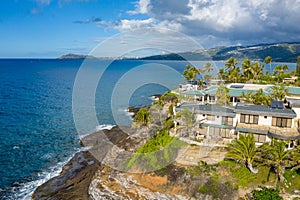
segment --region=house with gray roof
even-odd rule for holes
[[[282,102],[272,102],[272,106],[254,105],[252,104],[238,103],[234,106],[203,105],[195,103],[185,103],[175,108],[175,113],[176,113],[183,109],[188,109],[194,116],[195,123],[197,127],[196,136],[200,136],[208,138],[221,138],[230,140],[239,138],[240,134],[246,135],[250,133],[254,134],[255,141],[259,144],[271,141],[272,138],[294,141],[300,140],[299,127],[298,120],[296,112],[292,109],[284,107]],[[176,121],[176,126],[180,125],[180,121]],[[194,132],[192,135],[195,136]]]

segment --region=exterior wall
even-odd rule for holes
[[[297,116],[296,117],[298,120],[300,117],[300,108],[292,108],[295,112]]]
[[[202,115],[204,114],[195,114],[195,120],[197,121],[201,121],[205,119],[207,117]]]
[[[267,118],[264,117],[266,116],[259,115],[259,117],[258,124],[261,125],[266,125],[271,126],[272,124],[272,117],[271,116],[267,116]]]
[[[237,125],[239,118],[237,113],[235,117],[233,117],[233,126],[235,127]]]
[[[236,123],[240,123],[240,118],[241,114],[237,113],[236,114],[236,118],[235,116],[236,120]]]

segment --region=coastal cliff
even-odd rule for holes
[[[32,196],[33,200],[42,199],[42,200],[49,199],[53,200],[64,199],[94,199],[92,200],[101,199],[189,199],[195,195],[200,184],[206,183],[209,179],[204,173],[202,176],[192,176],[188,174],[185,166],[181,166],[175,163],[168,166],[155,172],[143,173],[125,172],[113,166],[125,159],[121,151],[128,152],[133,152],[142,145],[149,139],[148,128],[145,127],[137,129],[126,127],[116,127],[109,130],[103,130],[90,135],[82,139],[82,144],[90,147],[89,151],[84,151],[76,153],[72,159],[64,166],[59,176],[53,178],[48,181],[37,188]],[[197,198],[206,199],[211,199],[212,196],[197,194]],[[229,193],[227,198],[225,194],[225,199],[231,199],[235,194]]]

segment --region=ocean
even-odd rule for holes
[[[82,60],[32,59],[0,59],[0,172],[0,199],[30,199],[31,195],[35,188],[52,177],[59,174],[61,168],[74,154],[82,149],[79,143],[81,137],[92,132],[98,128],[104,128],[113,125],[131,125],[130,114],[126,111],[128,106],[139,106],[150,105],[153,100],[152,95],[161,94],[183,82],[183,78],[180,75],[188,62],[182,61],[155,61],[121,60],[114,61],[94,60],[86,63]],[[88,71],[82,85],[79,86],[75,84],[78,79],[78,72],[82,73],[84,65],[89,65]],[[74,108],[74,90],[82,94],[77,103],[82,106]],[[93,109],[96,113],[97,125],[90,119],[89,110]],[[74,114],[81,117],[85,126],[77,125],[81,122],[74,121]],[[100,76],[96,86],[89,85],[98,74]],[[84,95],[95,86],[94,97]],[[224,62],[215,62],[215,68],[223,67]],[[204,66],[204,62],[192,62],[197,66]],[[295,69],[295,64],[289,64],[291,70]]]

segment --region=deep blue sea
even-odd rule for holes
[[[130,125],[131,121],[126,110],[128,106],[142,106],[152,103],[151,95],[160,94],[176,86],[184,80],[162,66],[170,67],[181,73],[188,62],[181,61],[135,61],[129,60],[109,61],[95,60],[88,63],[90,67],[86,77],[85,84],[75,89],[83,92],[80,101],[84,105],[76,110],[72,110],[72,95],[77,74],[84,61],[79,60],[33,59],[0,59],[0,190],[0,199],[29,199],[35,188],[60,172],[62,166],[78,151],[82,148],[79,144],[79,140],[82,134],[88,134],[96,128],[94,123],[89,124],[89,109],[95,109],[98,125],[116,125],[114,110],[123,120],[121,125]],[[89,82],[98,74],[100,69],[104,72],[97,83],[94,104],[86,104],[85,100],[92,97],[84,95],[90,88]],[[86,129],[77,130],[73,118],[74,113],[80,114],[86,118]],[[140,84],[130,96],[128,104],[122,100],[122,95],[126,95],[128,91],[123,88],[132,88],[136,87],[135,83]],[[117,97],[117,103],[111,106],[112,96]],[[113,94],[117,85],[124,89]],[[163,80],[169,87],[158,85]],[[215,66],[220,67],[225,63],[217,62]],[[289,64],[291,69],[295,69],[295,64]],[[205,62],[197,62],[201,67]],[[151,81],[147,80],[148,76],[153,77]],[[140,69],[133,73],[134,69]],[[147,84],[141,80],[146,80]]]

